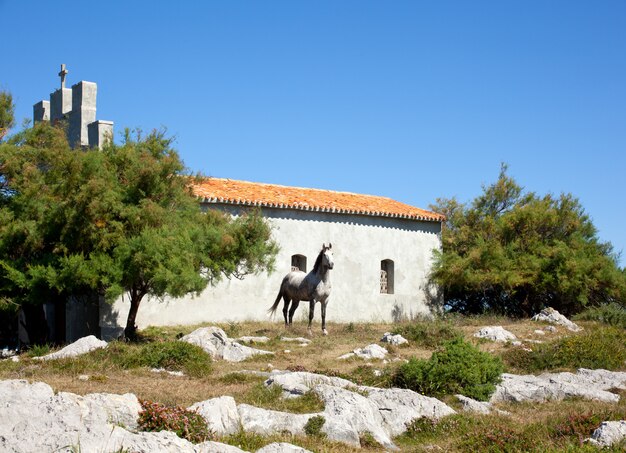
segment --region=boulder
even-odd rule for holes
[[[478,401],[468,397],[461,395],[455,395],[456,397],[462,405],[462,410],[466,412],[470,412],[477,413],[485,415],[495,412],[500,415],[510,415],[510,412],[504,411],[498,409],[494,409],[490,402],[486,402]]]
[[[601,448],[610,447],[618,443],[626,440],[626,420],[621,420],[619,421],[604,421],[593,433],[591,438],[585,440],[588,442]]]
[[[613,403],[619,401],[619,395],[607,391],[613,388],[626,389],[626,372],[614,372],[603,370],[594,370],[580,369],[576,374],[567,372],[557,373],[546,373],[538,376],[532,375],[515,375],[506,373],[502,374],[502,382],[498,384],[495,391],[490,400],[492,402],[508,401],[513,402],[532,401],[541,402],[576,397],[586,399]]]
[[[436,419],[456,413],[453,409],[444,403],[434,398],[425,396],[408,389],[400,389],[396,388],[386,389],[371,387],[359,387],[367,392],[367,399],[375,404],[383,418],[388,433],[392,436],[400,435],[406,431],[406,424],[417,418],[426,417]]]
[[[561,314],[556,310],[550,307],[548,307],[532,317],[532,320],[537,321],[548,322],[546,323],[561,325],[572,331],[576,332],[582,330],[579,326],[574,323]]]
[[[35,359],[42,360],[53,360],[74,357],[88,353],[94,350],[104,348],[108,346],[108,342],[99,339],[92,335],[84,337],[70,344],[58,351],[41,357],[35,357]]]
[[[305,435],[304,427],[310,418],[318,414],[297,414],[264,409],[245,404],[239,404],[237,407],[242,429],[247,432],[252,432],[264,435],[269,435],[277,433],[288,432],[293,435]]]
[[[223,330],[217,327],[205,327],[198,329],[187,335],[183,336],[180,340],[199,346],[215,359],[222,359],[231,362],[239,362],[258,354],[273,354],[272,352],[257,349],[242,345],[230,339]]]
[[[48,385],[41,383],[30,384],[25,381],[1,381],[0,386],[0,405],[2,412],[0,419],[0,450],[20,452],[41,451],[67,451],[73,449],[86,452],[105,451],[117,451],[120,447],[118,435],[129,432],[122,428],[136,429],[140,406],[135,395],[90,394],[85,397],[60,391],[56,396]],[[114,435],[116,429],[123,430]]]
[[[208,441],[195,445],[195,452],[198,453],[245,453],[245,451],[237,447],[222,443],[213,441]]]
[[[312,453],[310,451],[298,446],[289,443],[281,442],[280,443],[276,442],[268,445],[256,451],[256,453]]]
[[[359,348],[355,349],[350,353],[345,354],[339,357],[339,359],[345,359],[353,357],[357,357],[362,358],[367,360],[374,359],[384,359],[388,352],[385,348],[382,347],[377,344],[371,344],[363,348]]]
[[[322,384],[315,387],[314,391],[326,405],[323,414],[326,420],[322,430],[330,440],[344,442],[354,446],[360,446],[360,434],[369,432],[377,442],[387,449],[398,450],[385,428],[385,422],[376,404],[372,401],[358,393],[342,388]]]
[[[398,345],[407,344],[408,342],[402,335],[398,334],[395,335],[389,332],[386,332],[381,339],[381,342],[385,342],[394,345]]]
[[[276,371],[271,373],[270,377],[265,382],[265,386],[278,385],[282,387],[285,397],[295,397],[300,396],[311,390],[317,385],[322,384],[343,388],[351,387],[356,388],[355,384],[345,379],[337,377],[333,377],[307,372],[286,372]]]
[[[222,436],[232,434],[238,431],[240,422],[239,415],[236,403],[233,397],[229,396],[222,396],[193,404],[189,409],[194,410],[201,414],[207,422],[208,428],[216,434]]]
[[[493,341],[498,342],[507,342],[516,340],[517,338],[514,334],[500,326],[488,326],[480,329],[478,332],[474,333],[474,337],[483,338]]]

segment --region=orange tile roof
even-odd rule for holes
[[[317,189],[302,188],[217,178],[210,177],[192,185],[194,193],[204,202],[213,203],[242,204],[241,205],[292,209],[362,215],[392,217],[439,222],[445,219],[443,215],[411,206],[385,197]]]

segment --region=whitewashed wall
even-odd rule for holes
[[[141,328],[151,325],[171,325],[268,319],[267,310],[275,301],[283,276],[291,270],[291,255],[300,254],[307,256],[307,271],[311,270],[323,243],[331,242],[336,264],[330,275],[333,287],[328,306],[327,322],[392,321],[401,317],[412,317],[429,312],[427,301],[429,294],[426,280],[432,264],[432,250],[441,247],[439,223],[369,216],[326,213],[296,210],[264,208],[263,213],[273,226],[273,236],[281,247],[276,260],[276,270],[271,274],[250,275],[243,280],[224,280],[214,287],[207,288],[200,296],[161,300],[144,298],[138,312],[137,325]],[[128,300],[122,298],[112,306],[101,306],[101,325],[104,337],[116,326],[124,326],[129,306]],[[380,266],[383,259],[394,260],[394,294],[380,294]],[[305,319],[308,313],[308,303],[302,301],[294,319]],[[240,212],[238,207],[226,205],[211,205],[228,211],[236,215]],[[320,312],[318,303],[314,321],[319,329]],[[275,322],[282,322],[282,301]]]

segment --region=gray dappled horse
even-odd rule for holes
[[[293,316],[301,301],[310,301],[308,330],[311,335],[311,325],[314,314],[315,304],[318,300],[321,304],[322,330],[324,335],[328,334],[325,324],[326,308],[332,285],[329,276],[329,271],[334,265],[332,249],[332,243],[327,246],[324,243],[316,260],[312,272],[306,273],[298,270],[289,272],[283,279],[278,295],[273,305],[268,311],[272,314],[274,314],[280,302],[281,296],[284,300],[283,312],[285,321],[285,326],[288,327],[292,324]],[[288,308],[291,301],[291,309]]]

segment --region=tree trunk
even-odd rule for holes
[[[135,323],[138,310],[139,306],[144,295],[145,294],[134,288],[130,292],[130,309],[128,315],[126,326],[124,332],[125,339],[128,341],[136,341],[137,337],[136,333],[137,331],[137,327]]]

